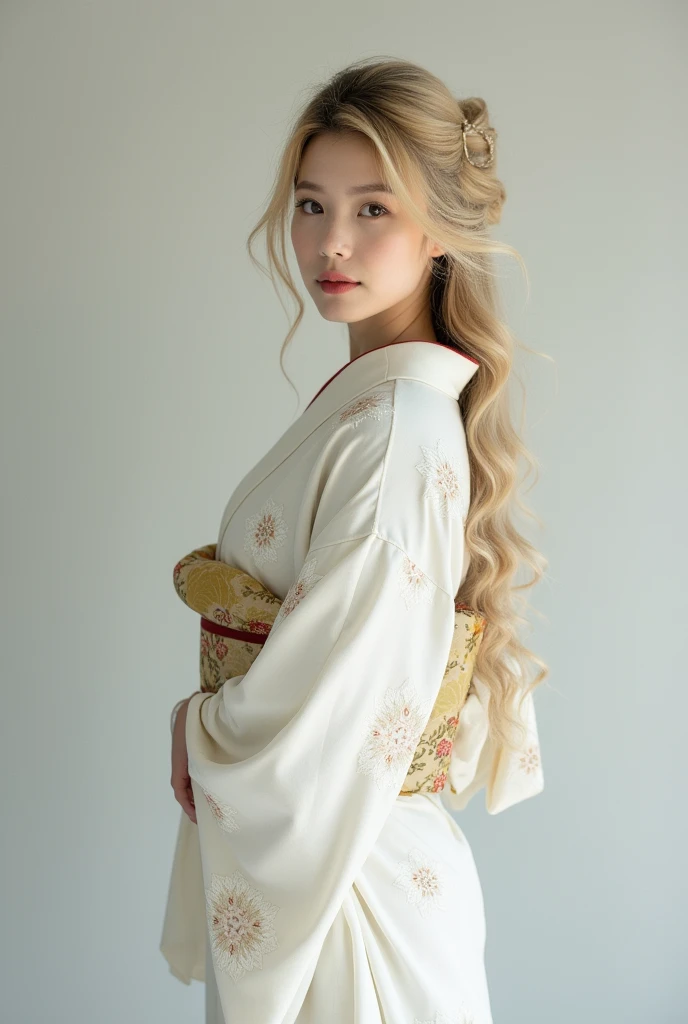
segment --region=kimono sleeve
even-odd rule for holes
[[[396,801],[441,684],[453,633],[454,604],[449,592],[427,578],[409,601],[409,562],[405,549],[373,529],[363,535],[310,548],[297,582],[298,602],[287,596],[263,649],[245,675],[227,681],[217,693],[193,695],[188,708],[186,736],[201,848],[208,928],[218,989],[225,1019],[270,1024],[294,1021],[304,998],[325,936]],[[435,528],[447,536],[440,512],[423,512],[421,522],[426,538]],[[462,543],[462,530],[455,530],[453,543]]]
[[[496,814],[523,800],[538,794],[544,789],[544,779],[533,696],[532,692],[526,695],[521,708],[515,699],[510,712],[524,725],[524,739],[514,729],[512,737],[515,749],[509,750],[493,741],[488,732],[488,711],[490,696],[489,688],[474,674],[468,695],[460,714],[448,774],[448,782],[441,794],[442,803],[450,811],[463,810],[471,798],[481,790],[485,789],[485,805],[489,814]],[[516,661],[513,668],[518,671]]]

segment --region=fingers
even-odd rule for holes
[[[175,798],[181,806],[184,811],[193,823],[197,825],[196,813],[192,787],[189,780],[188,785],[182,784],[178,786],[173,786]]]

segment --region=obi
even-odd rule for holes
[[[217,692],[226,680],[246,673],[265,642],[283,602],[255,578],[239,569],[216,559],[216,544],[208,544],[189,553],[175,565],[173,576],[176,591],[184,603],[200,615],[200,687],[202,692]],[[456,600],[454,630],[447,664],[437,698],[421,736],[400,792],[402,796],[423,792],[440,792],[444,787],[460,713],[468,694],[475,663],[486,625],[485,618]]]

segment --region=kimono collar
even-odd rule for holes
[[[393,342],[365,352],[346,363],[323,385],[305,409],[260,461],[252,468],[235,489],[224,511],[219,530],[216,557],[220,557],[222,540],[230,520],[254,488],[271,473],[330,416],[371,388],[393,379],[400,378],[421,381],[456,399],[480,366],[475,360],[441,343],[419,339]]]
[[[333,410],[343,401],[349,400],[377,385],[396,378],[414,379],[428,384],[458,400],[464,387],[477,371],[479,364],[475,359],[439,342],[417,339],[389,343],[363,353],[343,365],[319,390],[306,408],[310,408],[322,395],[326,396],[324,404]]]

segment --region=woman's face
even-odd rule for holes
[[[442,250],[427,241],[418,225],[403,211],[393,195],[382,190],[371,144],[363,135],[324,134],[314,137],[306,147],[299,170],[294,199],[296,206],[292,219],[291,238],[302,278],[320,313],[327,320],[358,325],[358,339],[362,346],[368,333],[382,341],[428,319],[428,288],[431,257],[440,255]],[[358,282],[356,287],[340,293],[327,293],[317,281],[327,271],[339,272]]]

